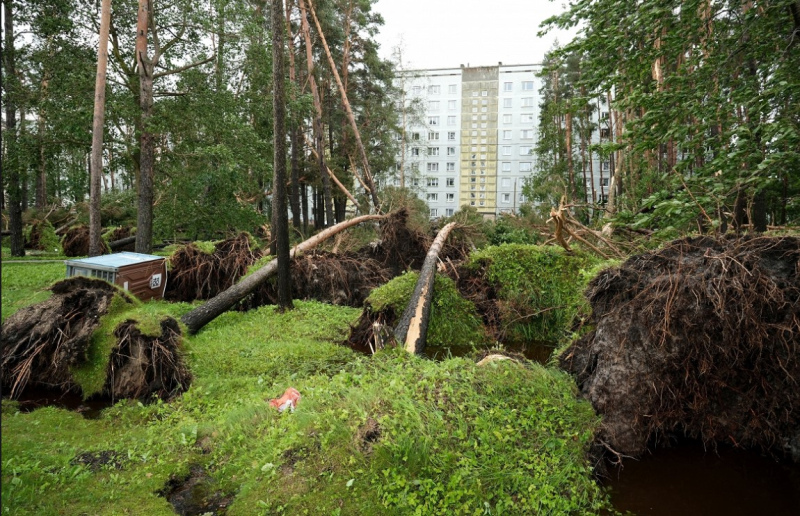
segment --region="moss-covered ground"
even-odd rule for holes
[[[202,467],[213,481],[212,489],[233,497],[226,514],[593,514],[607,506],[607,498],[593,480],[585,452],[598,422],[589,404],[576,399],[574,382],[564,374],[540,365],[505,361],[479,366],[466,357],[434,362],[391,349],[366,358],[338,345],[359,315],[358,309],[295,301],[296,310],[282,314],[267,306],[247,313],[224,313],[196,336],[184,338],[184,349],[195,380],[188,392],[170,402],[119,401],[93,420],[60,408],[48,407],[24,414],[15,402],[2,401],[2,510],[4,514],[173,514],[173,507],[159,493],[170,480],[187,476],[192,468]],[[43,268],[36,282],[26,269],[3,269],[3,316],[32,300],[56,272],[47,265],[24,265]],[[266,402],[291,386],[303,394],[295,412],[279,413]],[[189,307],[156,302],[134,308],[153,314],[179,316]],[[109,464],[94,468],[75,458],[85,453],[113,457]]]

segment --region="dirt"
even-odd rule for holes
[[[96,472],[100,470],[104,467],[112,468],[117,470],[122,469],[123,454],[112,450],[104,450],[104,451],[80,453],[70,461],[70,465],[86,465],[92,472]]]
[[[68,228],[62,239],[62,247],[65,256],[72,257],[87,256],[89,252],[89,227],[85,225],[79,225]],[[106,243],[101,239],[100,243],[102,248],[102,254],[108,254],[110,251]]]
[[[621,265],[602,272],[590,283],[586,294],[592,307],[594,329],[576,342],[559,357],[561,365],[575,376],[582,393],[604,418],[596,442],[612,454],[639,456],[648,448],[672,436],[700,439],[712,448],[722,444],[800,458],[800,276],[800,240],[794,237],[702,238],[679,239],[661,249],[630,258]]]
[[[172,477],[158,494],[166,498],[173,506],[176,513],[182,516],[217,515],[225,515],[234,495],[225,493],[215,487],[216,481],[208,475],[201,466],[192,466],[189,476],[180,478]]]

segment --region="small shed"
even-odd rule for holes
[[[66,277],[79,276],[88,276],[103,279],[119,286],[125,290],[129,291],[141,300],[162,299],[165,291],[167,276],[166,261],[164,257],[131,252],[122,252],[112,254],[81,259],[65,261],[66,267]]]

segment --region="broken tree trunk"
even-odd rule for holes
[[[116,251],[130,244],[135,243],[136,239],[135,235],[131,236],[114,241],[108,243],[108,246],[111,251]]]
[[[431,303],[438,256],[444,242],[456,223],[449,223],[439,231],[426,256],[413,294],[395,329],[394,335],[397,342],[402,343],[407,352],[414,354],[420,354],[424,351],[431,309]]]
[[[277,260],[273,259],[269,263],[240,282],[224,291],[197,308],[184,315],[180,320],[187,326],[190,333],[195,334],[204,326],[250,294],[261,284],[277,272]],[[294,247],[289,254],[292,259],[297,253],[306,251],[314,247],[343,230],[361,223],[373,220],[379,220],[386,217],[385,215],[366,215],[350,219],[324,230]]]

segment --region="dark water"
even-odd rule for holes
[[[604,484],[610,488],[612,502],[618,511],[627,511],[642,516],[767,516],[800,515],[800,465],[771,459],[754,452],[732,449],[704,450],[701,442],[680,442],[673,448],[660,449],[638,461],[626,458],[621,469],[611,468]]]
[[[112,400],[94,400],[84,401],[80,395],[75,393],[69,392],[65,393],[58,390],[52,390],[40,388],[27,388],[21,394],[18,399],[20,412],[30,412],[36,409],[48,406],[56,406],[67,410],[79,412],[85,419],[95,419],[99,418],[101,411],[113,405]]]
[[[502,349],[506,351],[524,355],[527,359],[544,364],[548,361],[554,349],[554,344],[547,342],[511,342],[502,344]],[[424,351],[423,356],[435,360],[444,360],[451,357],[459,357],[468,356],[477,351],[483,351],[483,348],[475,348],[468,346],[427,346]],[[486,351],[494,352],[499,351],[497,347]]]

